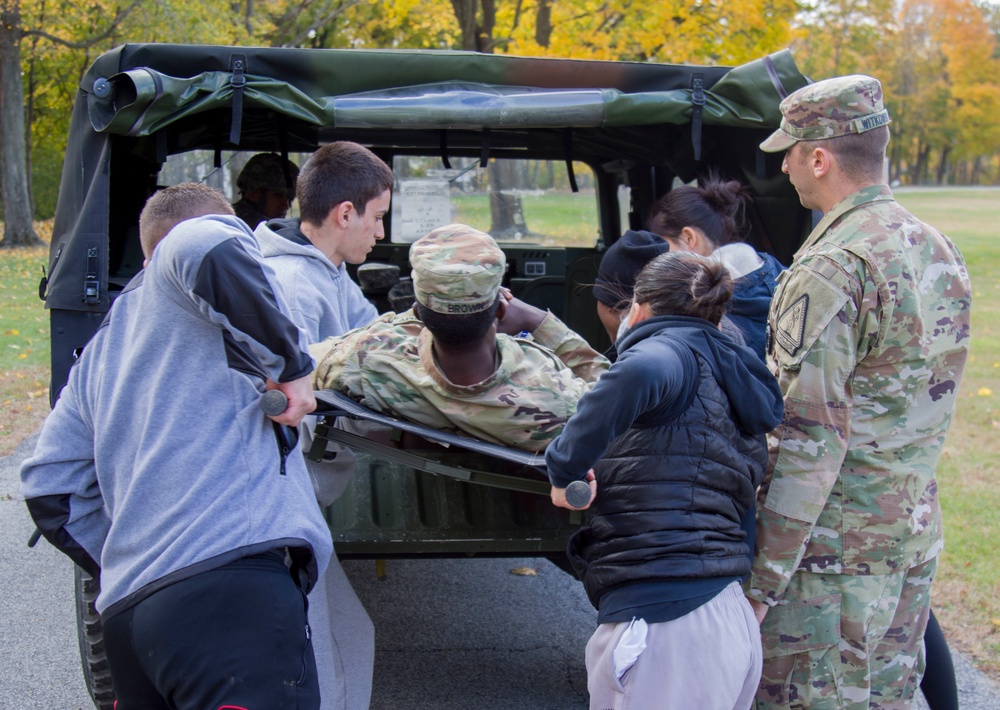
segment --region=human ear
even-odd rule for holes
[[[702,256],[710,256],[714,250],[712,244],[701,230],[686,225],[681,232],[681,239],[687,245],[687,249]]]
[[[647,319],[650,315],[649,308],[644,304],[633,301],[629,311],[628,318],[629,327],[633,327],[639,323]]]
[[[351,213],[355,211],[352,201],[345,201],[336,205],[333,210],[337,225],[344,229],[348,226]]]
[[[815,147],[809,157],[811,168],[815,178],[819,178],[824,176],[830,171],[832,156],[829,151],[821,147]]]

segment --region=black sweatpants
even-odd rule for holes
[[[306,598],[285,567],[282,553],[273,552],[248,557],[172,584],[122,612],[103,621],[105,643],[118,710],[262,710],[278,709],[317,710],[320,704],[315,662],[307,622]]]

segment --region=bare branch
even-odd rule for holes
[[[82,41],[74,42],[58,37],[42,30],[34,29],[28,29],[22,30],[22,36],[37,36],[69,48],[78,49],[87,49],[110,37],[116,30],[120,24],[130,13],[134,9],[141,4],[141,0],[135,0],[123,10],[118,10],[105,31],[100,34]]]
[[[349,1],[338,5],[329,9],[322,15],[313,20],[306,29],[301,32],[282,44],[282,46],[289,47],[298,47],[308,38],[309,32],[325,25],[331,22],[335,19],[360,3],[362,0],[349,0]],[[302,8],[308,3],[303,3]]]

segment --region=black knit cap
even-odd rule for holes
[[[595,298],[611,308],[619,308],[623,301],[631,297],[638,273],[657,256],[670,250],[669,243],[661,237],[648,231],[635,231],[629,230],[604,253],[600,264],[594,288]]]

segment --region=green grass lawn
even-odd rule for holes
[[[523,241],[539,243],[548,246],[573,246],[592,247],[597,243],[598,233],[597,199],[593,190],[582,190],[578,193],[563,193],[549,192],[543,195],[525,194],[521,196],[521,206],[529,233]],[[458,223],[467,224],[487,232],[491,226],[489,197],[485,194],[453,195],[452,202],[455,209],[454,220]]]
[[[948,438],[939,473],[941,501],[945,519],[946,544],[935,588],[934,606],[950,641],[974,655],[981,667],[995,678],[1000,677],[1000,493],[1000,368],[1000,244],[996,231],[1000,220],[1000,189],[988,190],[922,190],[902,191],[896,196],[904,206],[951,237],[967,260],[973,287],[973,330],[971,354],[960,390],[956,416]]]
[[[50,343],[47,313],[37,295],[42,266],[47,264],[47,246],[34,248],[0,251],[0,455],[10,453],[25,435],[36,429],[49,409],[48,400],[49,358]]]

